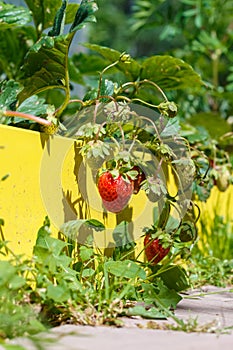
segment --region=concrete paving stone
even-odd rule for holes
[[[227,288],[225,289],[212,286],[208,286],[206,287],[194,290],[188,293],[188,295],[183,295],[183,299],[177,306],[175,313],[176,316],[182,319],[186,320],[191,317],[193,318],[197,318],[198,322],[205,323],[213,321],[217,321],[220,327],[233,327],[233,288]]]
[[[158,350],[168,349],[177,350],[200,350],[210,348],[213,350],[233,350],[233,289],[230,287],[226,289],[208,286],[197,290],[190,291],[184,295],[184,299],[179,303],[175,313],[176,316],[184,320],[188,320],[197,318],[198,324],[207,324],[217,321],[214,325],[215,330],[221,330],[225,327],[229,328],[227,334],[213,333],[187,333],[182,331],[178,331],[155,329],[148,329],[149,321],[138,317],[132,318],[123,318],[124,326],[120,328],[104,326],[99,326],[93,327],[89,326],[65,325],[54,328],[49,333],[39,335],[41,349],[50,350],[137,350],[153,349]],[[20,338],[9,342],[12,344],[20,344],[27,350],[39,350],[29,339]],[[172,318],[167,320],[156,320],[156,325],[163,325],[167,323],[175,322]]]
[[[168,349],[177,350],[199,350],[206,349],[209,347],[213,350],[233,350],[233,335],[221,335],[201,333],[189,333],[157,330],[133,328],[118,328],[103,326],[96,327],[86,326],[79,326],[65,325],[53,330],[53,341],[47,342],[45,338],[41,344],[42,349],[51,350],[124,350],[143,350],[147,349],[158,350]],[[23,346],[28,350],[37,350],[38,348],[27,339],[21,339],[14,342]]]

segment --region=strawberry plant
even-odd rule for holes
[[[0,2],[0,34],[4,43],[1,47],[0,68],[2,80],[0,84],[0,120],[3,124],[39,131],[50,135],[57,134],[77,140],[80,145],[78,152],[86,169],[91,172],[90,189],[97,193],[103,222],[87,215],[64,223],[59,232],[61,239],[56,239],[50,235],[48,218],[40,229],[34,249],[32,261],[24,261],[14,255],[13,268],[10,262],[4,265],[10,272],[3,284],[2,301],[6,300],[6,288],[13,285],[11,289],[20,314],[26,304],[31,314],[31,304],[39,305],[39,313],[35,316],[39,330],[45,319],[51,326],[66,322],[86,324],[117,323],[116,317],[123,315],[140,315],[144,317],[161,318],[172,316],[169,308],[175,308],[181,297],[178,293],[189,286],[185,269],[175,263],[190,256],[192,247],[197,237],[197,221],[201,213],[194,199],[206,200],[212,184],[224,191],[232,181],[227,153],[224,162],[219,162],[219,146],[194,142],[189,133],[181,132],[178,105],[164,92],[204,86],[200,77],[185,61],[166,55],[159,55],[137,59],[113,49],[89,43],[84,45],[87,50],[85,54],[69,56],[70,48],[76,34],[86,23],[95,21],[96,3],[90,0],[82,0],[80,5],[63,1],[42,1],[44,6],[38,6],[37,2],[26,0],[27,8],[18,7]],[[134,232],[129,229],[133,224],[127,213],[134,210],[133,199],[143,197],[150,206],[147,227],[134,227]],[[106,229],[105,220],[110,215],[114,216],[116,224],[111,233],[113,241],[110,257],[106,257],[94,241],[94,233],[102,234]],[[73,94],[71,88],[74,83],[82,84],[84,91],[82,96]],[[2,338],[17,336],[17,329],[8,332],[4,327]],[[10,41],[17,49],[22,41],[20,56],[15,53],[13,47],[7,48]],[[139,254],[135,253],[139,238],[145,243]],[[83,229],[88,239],[80,243],[79,236]],[[6,249],[7,245],[3,239],[2,248]],[[82,193],[82,182],[77,184]],[[29,265],[31,276],[27,275]],[[137,306],[139,300],[144,306]],[[86,198],[88,205],[92,199]],[[146,259],[140,259],[143,253]]]

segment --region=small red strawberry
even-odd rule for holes
[[[150,234],[146,234],[145,239],[144,237],[145,254],[147,258],[147,259],[151,264],[155,265],[161,261],[169,252],[171,247],[166,245],[166,246],[162,244],[160,239],[158,238],[152,238]]]
[[[98,185],[98,190],[102,199],[104,207],[110,212],[117,213],[123,210],[128,203],[133,192],[133,185],[130,181],[126,181],[120,173],[117,177],[113,177],[113,174],[109,171],[107,171],[99,176],[97,187]]]

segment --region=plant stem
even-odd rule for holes
[[[142,100],[138,98],[134,98],[130,101],[134,102],[132,101],[136,101],[140,102],[145,105],[149,107],[156,108],[158,108],[158,105],[155,105],[148,102]]]
[[[161,94],[166,102],[168,102],[168,98],[167,97],[161,88],[154,82],[147,79],[145,79],[139,82],[140,85],[147,84],[151,85],[157,89]]]
[[[43,118],[38,117],[33,115],[20,112],[7,110],[3,112],[3,115],[7,117],[18,117],[34,121],[39,124],[48,126],[52,125],[52,122],[47,120]]]
[[[100,94],[101,90],[101,86],[103,77],[103,74],[109,69],[113,67],[119,63],[119,60],[118,60],[114,62],[108,66],[104,68],[100,74],[99,81],[97,96],[97,99],[99,99]]]
[[[68,104],[73,103],[80,103],[83,107],[84,104],[82,100],[78,99],[72,99],[70,100],[69,100]]]
[[[157,135],[159,141],[161,141],[161,138],[157,128],[154,122],[149,118],[144,116],[140,116],[140,119],[145,120],[151,123]]]

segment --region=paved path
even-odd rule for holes
[[[212,350],[233,350],[233,289],[225,289],[213,287],[205,287],[200,290],[195,290],[188,295],[184,295],[184,299],[180,302],[175,313],[180,318],[184,320],[188,320],[197,318],[197,323],[204,329],[206,324],[208,324],[207,330],[215,331],[215,334],[206,332],[196,333],[186,333],[181,331],[177,331],[156,329],[148,329],[148,326],[158,326],[162,328],[168,323],[175,322],[172,320],[151,322],[140,318],[124,319],[126,325],[121,328],[103,326],[99,327],[81,326],[65,325],[53,329],[51,334],[40,337],[44,340],[44,349],[49,350],[161,350],[165,349],[180,350],[198,350],[210,348]],[[12,343],[24,345],[27,350],[33,350],[38,349],[26,339],[18,339]],[[221,334],[216,330],[223,330],[227,330],[228,334]],[[50,342],[45,340],[48,336],[52,339]]]

